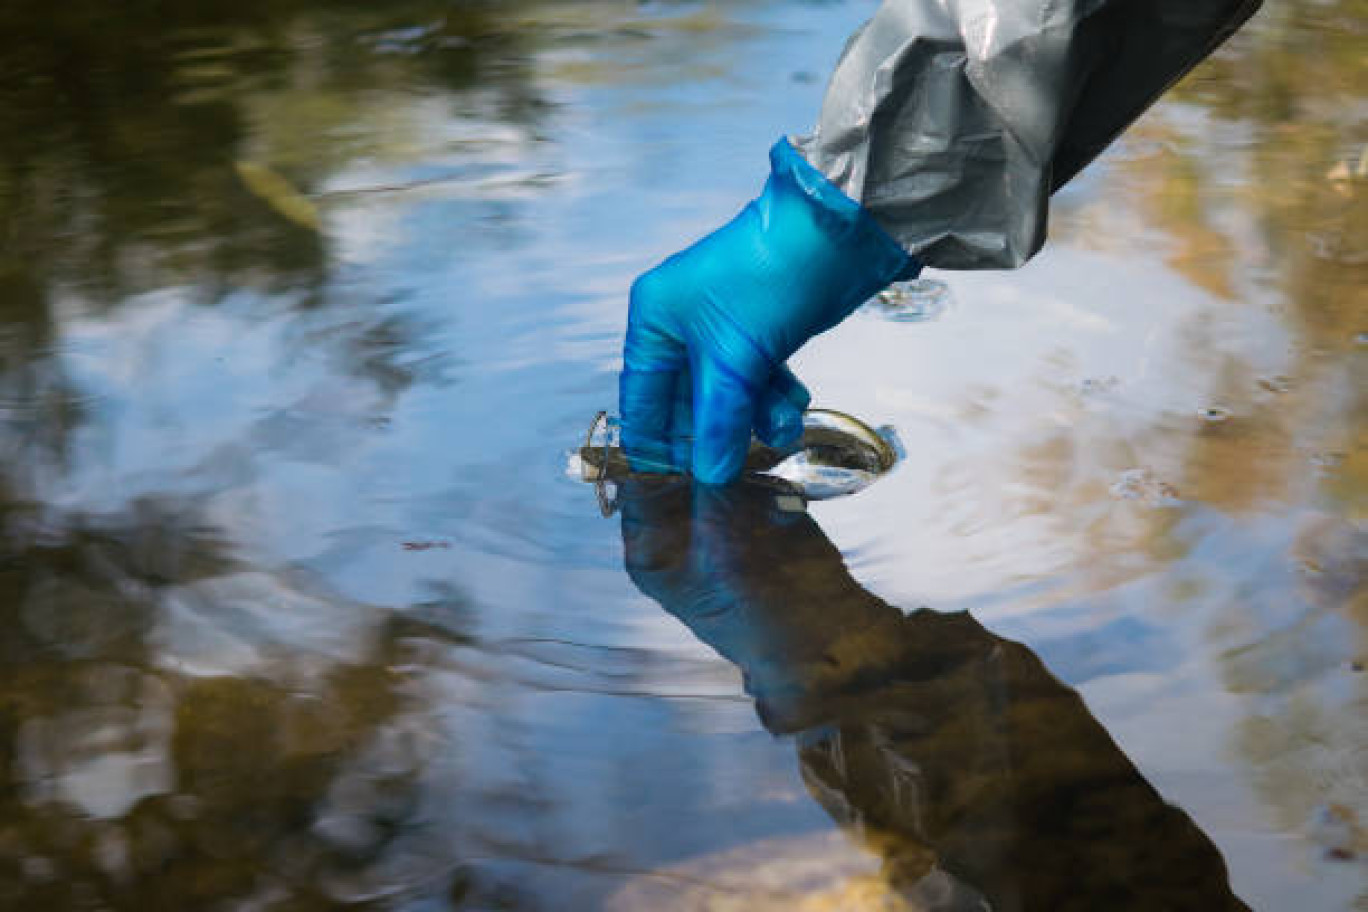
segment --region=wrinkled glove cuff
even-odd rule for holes
[[[844,250],[857,251],[863,257],[872,281],[881,281],[880,288],[894,281],[911,280],[921,273],[922,264],[908,253],[873,217],[865,207],[845,193],[812,164],[785,137],[778,140],[770,150],[771,180],[783,184],[791,184],[813,203],[815,218],[819,220],[835,246]]]

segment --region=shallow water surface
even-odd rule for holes
[[[633,276],[730,216],[762,183],[769,143],[814,118],[825,74],[871,2],[342,2],[133,4],[123,11],[86,1],[0,12],[0,611],[0,909],[962,909],[1368,909],[1368,589],[1368,402],[1368,96],[1361,7],[1352,0],[1274,3],[1056,199],[1048,249],[1018,273],[934,274],[945,286],[921,320],[871,306],[802,351],[793,364],[823,405],[896,427],[906,458],[868,490],[795,513],[761,489],[701,492],[676,483],[626,484],[612,518],[564,467],[595,411],[613,408],[626,293]]]

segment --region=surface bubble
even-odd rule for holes
[[[1344,453],[1333,451],[1312,453],[1309,461],[1318,474],[1324,475],[1332,473],[1340,467],[1345,457]]]
[[[1113,497],[1124,500],[1135,501],[1151,507],[1168,507],[1178,505],[1181,501],[1178,492],[1173,486],[1154,475],[1150,470],[1143,468],[1135,468],[1122,471],[1109,489]]]
[[[940,280],[923,278],[895,284],[877,294],[863,306],[863,310],[893,322],[919,323],[937,320],[949,309],[953,299],[948,285]]]

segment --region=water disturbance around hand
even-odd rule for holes
[[[783,492],[810,501],[843,497],[860,491],[891,470],[901,457],[901,446],[892,427],[873,428],[851,415],[830,409],[810,409],[804,413],[802,437],[792,448],[777,449],[753,438],[745,465],[745,475],[775,485]],[[571,456],[569,471],[590,483],[616,483],[635,474],[679,474],[687,471],[687,466],[644,464],[622,449],[619,419],[601,411],[594,418],[583,445]]]

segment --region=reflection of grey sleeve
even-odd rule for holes
[[[850,41],[832,77],[814,134],[795,141],[806,157],[851,197],[862,202],[885,228],[928,266],[952,269],[1020,266],[1043,245],[1049,195],[1091,160],[1169,86],[1216,47],[1256,10],[1261,0],[885,0],[874,16]]]

